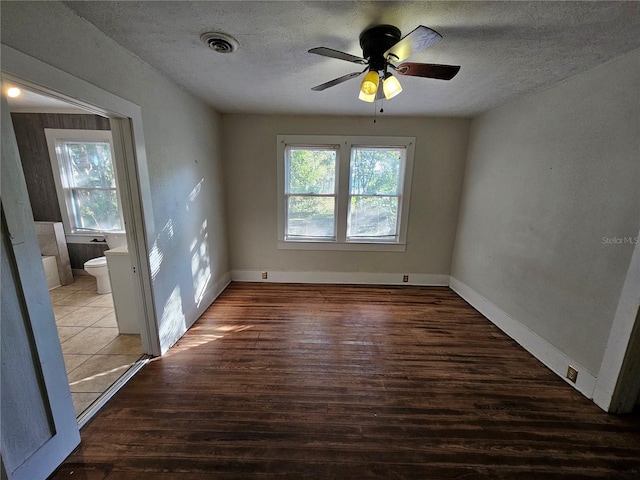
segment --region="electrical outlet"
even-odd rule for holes
[[[268,273],[266,272],[262,272],[262,279],[267,279],[268,277]]]
[[[578,372],[576,368],[570,365],[569,364],[566,376],[571,382],[576,383]]]
[[[404,275],[403,278],[403,282],[405,283],[409,281],[409,275]]]

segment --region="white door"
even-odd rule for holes
[[[1,296],[0,339],[1,345],[0,404],[1,476],[10,480],[39,480],[47,478],[80,442],[80,437],[44,273],[29,200],[7,103],[3,95],[1,109],[1,187],[0,191],[1,213]]]

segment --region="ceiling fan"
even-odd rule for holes
[[[431,29],[421,25],[402,38],[400,30],[396,27],[391,25],[377,25],[365,29],[359,36],[360,45],[363,50],[363,56],[359,57],[347,53],[324,47],[310,48],[309,53],[347,61],[353,63],[366,66],[362,71],[354,72],[316,86],[312,90],[321,91],[356,77],[368,71],[361,84],[359,99],[369,102],[373,102],[383,97],[391,99],[403,90],[397,78],[389,70],[393,71],[399,75],[412,76],[448,80],[452,79],[460,70],[460,66],[406,62],[396,66],[395,63],[402,62],[412,54],[434,45],[442,39],[442,35]],[[378,88],[382,82],[382,89]]]

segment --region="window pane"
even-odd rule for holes
[[[109,142],[66,142],[65,145],[68,156],[71,178],[69,178],[70,186],[81,187],[90,187],[115,188],[116,186],[110,146]]]
[[[396,195],[400,193],[399,181],[401,160],[404,149],[396,148],[367,148],[359,147],[353,149],[350,168],[350,195],[360,194],[371,195],[377,194]]]
[[[348,230],[347,236],[350,238],[363,237],[387,237],[391,240],[395,239],[397,232],[397,223],[398,205],[399,197],[379,197],[357,196],[350,199]]]
[[[288,203],[287,236],[318,237],[324,237],[333,238],[335,235],[335,223],[334,219],[335,201],[335,197],[311,197],[289,196]]]
[[[71,191],[74,207],[73,217],[77,228],[84,228],[108,231],[115,230],[123,230],[120,219],[116,190],[96,190],[74,189]]]
[[[337,153],[335,149],[291,148],[288,151],[288,178],[287,193],[334,194],[335,190],[336,163]]]

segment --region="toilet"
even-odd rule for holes
[[[84,269],[88,274],[93,276],[96,278],[97,286],[97,292],[100,294],[104,294],[111,293],[111,288],[107,265],[106,256],[95,258],[84,263]]]
[[[97,292],[100,294],[104,294],[111,293],[111,287],[106,257],[102,256],[97,258],[91,259],[84,263],[84,269],[88,274],[93,276],[96,278],[97,286]],[[126,238],[125,234],[109,234],[105,233],[104,235],[108,246],[111,249],[126,245]]]

